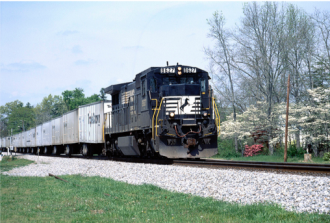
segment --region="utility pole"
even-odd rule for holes
[[[9,148],[11,156],[12,154],[12,129],[11,127],[11,131],[10,142],[10,147]]]
[[[287,145],[288,129],[288,123],[289,107],[289,99],[290,83],[290,74],[288,74],[287,92],[287,101],[286,114],[286,118],[285,135],[285,141],[284,158],[284,162],[287,162]]]

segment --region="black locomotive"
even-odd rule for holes
[[[159,67],[151,67],[136,75],[135,79],[131,82],[108,86],[104,91],[112,96],[112,110],[107,117],[108,118],[105,130],[105,152],[110,156],[122,155],[125,156],[161,156],[171,158],[195,158],[210,157],[217,154],[217,140],[220,128],[220,118],[209,82],[210,77],[206,71],[195,67],[180,65],[178,64],[173,66]]]

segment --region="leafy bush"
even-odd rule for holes
[[[302,147],[301,147],[297,149],[297,155],[295,156],[302,157],[303,157],[306,152],[305,151]]]
[[[300,148],[297,149],[296,145],[294,144],[290,145],[289,146],[289,147],[287,151],[288,158],[289,157],[303,157],[304,153],[305,153],[304,149],[300,147]]]
[[[278,156],[284,156],[284,148],[285,147],[281,146],[277,148],[276,148],[273,155]]]
[[[234,140],[232,139],[219,139],[218,142],[218,157],[228,158],[235,157],[240,157],[241,155],[242,154],[236,153],[234,145]]]
[[[257,145],[253,145],[249,147],[248,145],[245,145],[245,149],[244,154],[245,157],[251,156],[258,155],[258,153],[262,151],[263,145],[261,144],[255,144]]]
[[[326,152],[328,153],[324,153],[323,160],[325,161],[329,161],[330,159],[330,152]]]

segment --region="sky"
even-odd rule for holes
[[[201,68],[207,70],[209,64],[203,52],[203,48],[212,46],[213,42],[207,36],[209,29],[207,22],[216,10],[223,12],[227,22],[226,26],[232,28],[239,23],[242,16],[243,2],[6,2],[0,1],[0,105],[17,100],[34,105],[41,102],[44,97],[50,95],[61,95],[62,91],[83,88],[86,96],[99,93],[100,89],[119,83],[132,81],[136,74],[152,66],[166,66],[166,60],[172,65],[177,63]],[[330,11],[330,2],[290,2],[310,13],[317,9]]]

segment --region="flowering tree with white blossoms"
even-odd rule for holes
[[[275,144],[280,141],[280,139],[283,133],[281,126],[283,126],[284,120],[281,115],[281,108],[285,105],[281,104],[275,106],[271,115],[269,119],[268,116],[267,111],[268,106],[266,102],[257,102],[256,106],[252,105],[246,111],[241,114],[237,115],[237,121],[235,122],[232,117],[233,116],[228,116],[227,120],[221,124],[221,136],[224,138],[232,138],[236,133],[238,136],[238,138],[241,143],[246,144],[249,137],[251,137],[254,133],[258,132],[262,132],[262,137],[264,137],[264,141],[269,141],[269,150],[270,154],[273,154],[273,149]]]
[[[298,130],[301,134],[301,138],[304,142],[307,148],[307,145],[311,145],[315,155],[318,155],[320,147],[322,147],[328,150],[330,143],[330,88],[320,88],[322,87],[307,91],[311,99],[308,105],[290,103],[289,122],[289,134],[294,137]],[[241,114],[237,115],[237,119],[235,123],[232,116],[228,116],[227,120],[221,124],[221,138],[233,138],[236,133],[241,144],[246,144],[249,137],[253,136],[254,132],[263,132],[263,136],[268,138],[269,153],[273,155],[273,149],[276,144],[283,141],[285,122],[285,104],[281,103],[274,105],[274,109],[269,119],[267,115],[267,106],[266,102],[259,102],[254,106],[250,106],[246,111]]]
[[[311,146],[315,155],[318,155],[320,147],[322,147],[328,151],[330,144],[330,88],[324,88],[320,87],[312,90],[308,90],[311,100],[310,104],[306,105],[301,104],[293,107],[290,112],[289,122],[291,126],[290,133],[301,130],[301,135],[303,140],[306,144]],[[296,127],[299,126],[299,128]]]

